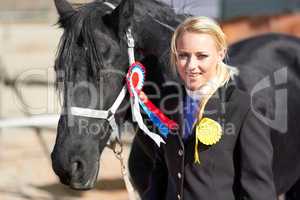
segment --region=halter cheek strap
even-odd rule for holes
[[[135,58],[134,51],[135,44],[134,44],[135,42],[133,37],[131,28],[128,28],[127,32],[126,30],[126,34],[128,49],[129,65],[131,65],[135,62]]]
[[[127,43],[128,47],[128,51],[129,65],[131,66],[135,61],[134,49],[135,45],[134,43],[134,39],[132,35],[131,28],[128,28],[128,30],[126,32]],[[133,109],[136,109],[137,112],[141,112],[140,111],[139,107],[135,108],[134,103],[134,99],[132,97],[130,101],[131,105],[131,110],[132,112],[130,113],[134,113],[136,111]],[[135,116],[136,115],[132,115],[132,118],[133,122],[137,122],[137,120]]]

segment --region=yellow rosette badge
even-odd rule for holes
[[[200,161],[198,151],[198,143],[199,141],[204,144],[207,145],[212,145],[217,143],[221,139],[222,133],[222,129],[221,125],[217,122],[209,118],[202,118],[201,121],[196,124],[196,130],[195,152],[195,156],[194,154],[195,159],[195,163],[200,163]]]

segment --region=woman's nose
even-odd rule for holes
[[[192,71],[198,67],[198,63],[195,57],[193,56],[191,56],[188,61],[187,65],[187,69],[188,71]]]

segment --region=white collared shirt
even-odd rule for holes
[[[219,78],[220,77],[216,76],[215,77],[211,79],[206,83],[204,85],[200,86],[200,88],[196,90],[191,90],[185,87],[185,88],[187,95],[188,95],[195,100],[199,100],[203,99],[203,97],[210,94],[210,93],[215,91],[219,86]]]

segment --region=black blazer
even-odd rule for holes
[[[273,182],[272,163],[273,151],[270,139],[270,132],[268,126],[266,125],[256,117],[250,105],[250,96],[236,88],[235,84],[232,80],[228,85],[218,89],[214,97],[209,100],[206,106],[204,117],[208,117],[222,124],[223,128],[223,134],[221,140],[216,144],[211,146],[207,146],[200,144],[198,150],[201,164],[194,164],[194,146],[195,136],[194,132],[184,143],[181,136],[184,129],[182,110],[182,98],[173,99],[166,103],[169,109],[179,108],[175,113],[169,116],[174,120],[180,123],[179,129],[173,130],[166,140],[166,143],[159,148],[143,133],[137,133],[133,143],[129,159],[129,169],[133,183],[140,194],[142,199],[164,199],[173,200],[177,199],[192,200],[275,200],[276,196],[275,187]],[[256,101],[254,109],[266,115],[267,111],[266,102],[262,101]]]

